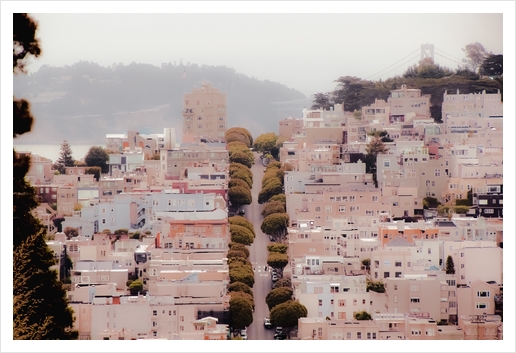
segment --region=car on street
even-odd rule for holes
[[[245,210],[243,209],[241,209],[238,211],[238,215],[242,216],[245,215]]]
[[[241,331],[241,337],[243,340],[247,340],[247,328],[243,329]]]
[[[286,338],[286,334],[282,332],[281,333],[277,333],[274,335],[274,339],[277,340],[285,340]]]
[[[272,281],[275,282],[278,280],[278,276],[274,274],[272,276]]]
[[[268,329],[272,327],[271,323],[269,318],[265,318],[264,321],[264,327]]]

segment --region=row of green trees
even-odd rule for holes
[[[65,139],[60,146],[60,156],[53,165],[53,169],[57,171],[61,174],[65,174],[66,167],[83,166],[87,166],[92,167],[85,170],[86,174],[93,174],[98,181],[100,178],[100,173],[107,173],[109,170],[108,164],[109,154],[107,150],[99,146],[93,146],[89,149],[84,158],[84,162],[73,159],[73,152],[71,147]]]
[[[230,163],[229,170],[229,174],[230,180],[228,184],[228,199],[235,211],[244,205],[249,205],[252,201],[252,195],[251,191],[253,183],[253,175],[250,169],[254,162],[254,158],[253,153],[249,150],[253,142],[252,136],[246,128],[234,127],[227,130],[225,134]]]
[[[248,259],[250,254],[246,246],[251,245],[254,241],[255,233],[253,224],[243,217],[237,215],[228,218],[231,237],[231,241],[227,255],[229,268],[230,283],[228,290],[231,297],[229,303],[232,329],[236,332],[250,325],[253,321],[253,313],[255,306],[252,288],[254,284],[254,273],[252,265]],[[252,136],[247,129],[236,127],[227,130],[225,135],[230,163],[229,172],[230,180],[228,184],[228,199],[235,210],[252,202],[252,196],[251,191],[253,183],[253,176],[250,169],[254,162],[254,157],[250,149],[253,142]]]

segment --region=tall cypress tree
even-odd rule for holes
[[[70,146],[66,140],[64,140],[61,145],[60,150],[60,156],[54,165],[54,169],[58,170],[61,174],[65,174],[65,168],[68,167],[74,166],[73,152]]]
[[[27,181],[25,177],[30,165],[30,158],[26,156],[17,154],[13,149],[13,338],[41,340],[46,339],[76,339],[79,333],[73,330],[73,311],[69,305],[64,288],[57,278],[57,271],[49,269],[55,264],[53,253],[45,241],[46,232],[39,220],[32,215],[32,211],[37,205],[35,190]],[[27,55],[39,56],[41,52],[38,41],[35,37],[37,25],[27,14],[15,13],[13,17],[13,73],[24,73],[25,59]],[[30,131],[33,121],[28,101],[23,100],[13,100],[13,138]]]

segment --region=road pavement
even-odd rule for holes
[[[263,171],[264,167],[258,153],[254,153],[255,157],[255,162],[251,169],[253,174],[252,203],[244,208],[246,212],[245,216],[254,226],[256,236],[254,242],[249,248],[250,254],[249,259],[255,269],[255,283],[253,289],[253,293],[255,305],[255,311],[253,315],[253,322],[248,328],[248,340],[272,340],[274,335],[274,328],[266,329],[263,324],[265,317],[269,317],[269,310],[265,302],[265,298],[272,288],[270,272],[265,270],[266,263],[268,255],[267,246],[270,242],[268,236],[262,232],[260,228],[262,221],[261,210],[262,206],[258,202],[258,195],[261,190],[261,183],[264,172]]]

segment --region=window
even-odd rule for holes
[[[402,266],[402,262],[400,261],[396,261],[395,263],[395,267],[401,267]]]
[[[357,299],[353,299],[353,305],[356,306],[357,304]]]
[[[418,297],[411,297],[410,300],[411,303],[418,303],[420,302],[420,298]]]
[[[487,309],[488,307],[488,303],[476,303],[476,308],[479,309]]]
[[[384,167],[388,167],[386,168],[390,167],[390,160],[384,160]]]
[[[372,195],[372,200],[373,202],[377,202],[378,200],[378,196],[374,195],[373,197]]]
[[[420,290],[420,285],[418,284],[411,284],[410,287],[410,292],[419,292]]]
[[[395,277],[397,278],[401,278],[402,272],[395,272]]]
[[[345,307],[346,305],[346,300],[339,300],[339,301],[338,303],[340,307]]]
[[[339,212],[346,212],[346,206],[342,205],[340,205],[339,208]]]
[[[322,306],[322,299],[319,299],[318,302],[319,306]]]
[[[157,310],[153,310],[153,316],[157,316]]]
[[[384,272],[384,278],[389,278],[390,276],[390,272]]]
[[[371,332],[367,332],[367,339],[371,339]]]
[[[361,339],[362,337],[361,332],[357,332],[357,339]]]
[[[352,337],[352,333],[350,332],[346,332],[346,339],[351,339]]]
[[[321,207],[320,206],[316,206],[314,210],[316,211],[314,212],[321,212]]]
[[[477,291],[477,297],[488,297],[490,296],[490,292],[488,291]]]
[[[441,172],[440,169],[435,169],[435,175],[436,177],[440,177]]]

